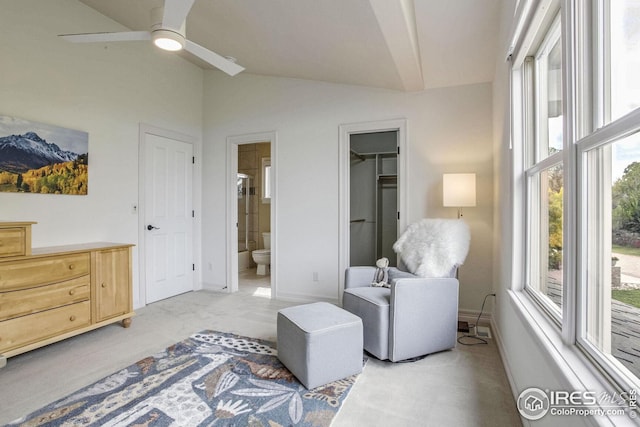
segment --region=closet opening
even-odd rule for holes
[[[383,257],[389,258],[389,266],[397,266],[397,258],[392,246],[397,239],[399,215],[398,202],[398,130],[368,133],[355,133],[349,135],[350,162],[349,173],[350,198],[349,202],[350,210],[350,265],[375,265],[376,260]]]

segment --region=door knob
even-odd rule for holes
[[[155,229],[159,229],[159,227],[151,226],[153,225],[148,225],[147,228],[147,230],[151,231],[151,230]]]

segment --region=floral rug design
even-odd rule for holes
[[[247,426],[255,427],[300,426],[329,426],[357,378],[355,375],[308,391],[278,360],[274,344],[268,341],[213,331],[201,331],[153,356],[148,357],[116,373],[9,424],[13,426]]]

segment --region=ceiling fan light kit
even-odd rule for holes
[[[158,48],[169,51],[178,51],[183,49],[185,44],[185,38],[183,35],[173,31],[164,29],[153,30],[152,35],[153,42]]]
[[[235,63],[235,58],[222,56],[206,48],[186,39],[185,34],[186,19],[195,0],[165,0],[163,7],[151,9],[151,26],[150,31],[135,31],[107,33],[62,34],[58,36],[65,40],[76,43],[107,42],[136,41],[151,39],[158,48],[168,51],[179,51],[183,49],[231,76],[235,75],[243,71],[245,68]]]

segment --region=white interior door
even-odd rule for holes
[[[145,255],[146,297],[147,303],[153,302],[193,290],[193,217],[192,196],[193,174],[193,145],[179,140],[147,133],[145,137],[145,204],[144,209],[145,225]]]

